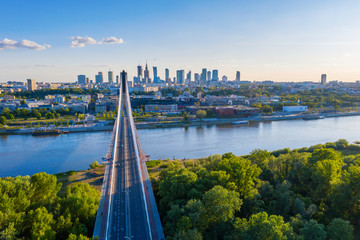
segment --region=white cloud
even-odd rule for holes
[[[35,42],[28,40],[22,40],[19,42],[17,42],[17,41],[5,38],[4,40],[0,41],[0,50],[7,49],[11,49],[26,48],[34,50],[44,50],[51,47],[50,45],[46,44],[41,45]]]
[[[71,37],[72,41],[71,43],[71,47],[75,48],[76,47],[83,47],[88,44],[89,45],[93,45],[98,44],[96,45],[107,44],[120,44],[124,43],[124,42],[122,38],[117,38],[112,36],[110,37],[104,38],[99,41],[96,40],[90,37],[85,36],[85,37],[78,36],[76,37]]]
[[[76,37],[71,37],[72,41],[71,43],[71,47],[75,48],[76,47],[83,47],[87,44],[92,45],[97,44],[97,41],[94,39],[90,37],[84,37],[78,36]]]
[[[112,37],[103,38],[100,42],[100,44],[120,44],[124,43],[123,39],[121,38],[117,38],[112,36]]]

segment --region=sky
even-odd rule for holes
[[[24,81],[29,78],[47,82],[76,82],[78,74],[85,74],[93,80],[98,71],[106,72],[112,70],[117,74],[124,69],[131,76],[136,75],[136,66],[148,64],[152,71],[152,66],[157,66],[159,76],[164,79],[164,68],[169,68],[171,77],[176,76],[176,69],[192,70],[192,73],[201,72],[201,68],[218,69],[220,79],[224,74],[231,80],[235,79],[235,71],[241,71],[241,80],[260,81],[264,80],[283,81],[320,81],[321,73],[327,73],[328,80],[351,81],[360,80],[360,1],[356,0],[226,0],[140,0],[64,0],[60,1],[28,0],[0,0],[0,82],[13,81]]]

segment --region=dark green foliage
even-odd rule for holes
[[[250,240],[277,239],[315,239],[319,240],[354,239],[354,233],[360,232],[360,151],[352,156],[348,151],[356,151],[357,145],[351,145],[345,140],[340,140],[334,143],[320,144],[296,150],[284,149],[272,152],[258,149],[243,157],[238,157],[231,153],[216,155],[206,158],[187,162],[183,165],[176,161],[167,163],[168,168],[161,171],[159,180],[153,180],[155,185],[159,187],[156,193],[159,203],[158,207],[163,221],[166,236],[172,239],[242,239]]]
[[[146,166],[149,168],[152,168],[158,166],[163,162],[159,160],[154,160],[146,162]]]
[[[59,195],[61,184],[57,184],[57,179],[55,175],[49,175],[45,173],[38,173],[31,176],[13,178],[9,177],[0,179],[0,239],[60,239],[89,239],[85,236],[91,236],[93,228],[100,195],[97,191],[88,184],[80,183],[71,187],[67,187],[65,195]],[[74,234],[69,237],[70,233]]]

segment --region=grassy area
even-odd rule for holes
[[[63,192],[67,186],[75,184],[80,182],[87,183],[88,183],[93,187],[100,192],[103,180],[103,178],[105,170],[105,165],[100,165],[100,167],[93,169],[78,171],[70,171],[63,173],[55,174],[59,183],[62,183],[62,187],[61,192]]]

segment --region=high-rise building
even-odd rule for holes
[[[228,79],[227,76],[224,75],[222,78],[223,83],[224,82],[227,82]]]
[[[140,77],[140,80],[143,74],[143,70],[141,65],[138,65],[137,68],[137,76]]]
[[[219,79],[218,74],[218,70],[213,70],[212,73],[212,80],[214,81],[218,81]]]
[[[211,79],[211,71],[207,71],[207,81],[210,81]]]
[[[98,72],[98,75],[95,75],[95,80],[96,84],[102,84],[103,82],[103,73],[102,72]]]
[[[170,77],[169,76],[169,69],[167,68],[165,68],[165,78],[166,82]]]
[[[86,84],[90,84],[90,80],[89,77],[86,77]]]
[[[119,75],[116,75],[116,83],[119,84]]]
[[[37,89],[37,85],[35,80],[33,79],[27,79],[27,83],[28,91],[33,91]]]
[[[80,75],[76,76],[78,77],[78,84],[83,85],[87,84],[86,83],[86,76],[84,75]]]
[[[144,83],[146,83],[150,82],[149,77],[149,72],[147,62],[146,65],[144,73]]]
[[[188,80],[188,82],[191,82],[191,71],[189,71],[186,76],[186,80]]]
[[[157,68],[155,65],[153,68],[153,81],[154,83],[158,83],[159,81],[157,73]]]
[[[200,79],[200,75],[197,73],[195,73],[194,76],[194,81],[197,83],[199,83]]]
[[[200,78],[200,79],[202,82],[206,82],[206,79],[207,75],[206,77],[207,71],[207,69],[205,68],[203,68],[202,71]]]
[[[112,71],[108,71],[108,81],[109,83],[113,83],[113,72]]]
[[[240,71],[237,71],[236,74],[236,79],[234,80],[239,81],[240,81]]]
[[[177,76],[176,80],[177,84],[183,84],[184,82],[184,77],[185,73],[184,75],[184,70],[177,70],[177,72],[176,76]]]
[[[322,85],[326,84],[326,78],[327,78],[326,74],[322,74],[321,77],[321,84],[324,84]]]

